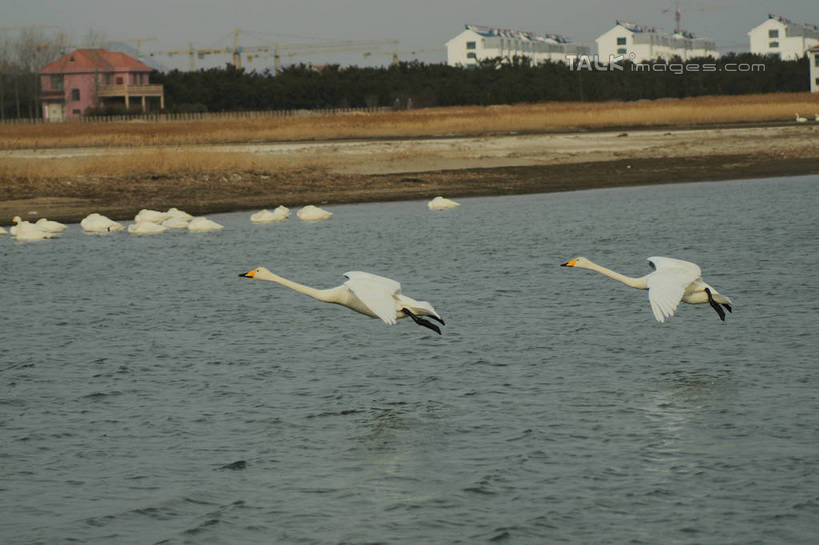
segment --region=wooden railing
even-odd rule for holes
[[[125,115],[93,116],[68,118],[59,122],[78,123],[103,123],[137,121],[154,122],[180,122],[234,120],[249,119],[270,119],[292,117],[310,117],[373,113],[391,111],[393,107],[361,107],[359,108],[329,108],[255,111],[219,112],[171,113],[156,113]],[[17,118],[0,120],[0,124],[37,124],[50,122],[40,118]]]
[[[110,85],[102,84],[97,86],[97,97],[125,96],[161,96],[163,93],[163,85],[138,85],[128,84]]]

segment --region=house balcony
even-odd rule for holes
[[[103,101],[107,98],[124,98],[124,103],[126,107],[130,107],[132,98],[140,100],[143,111],[146,111],[146,100],[150,97],[159,97],[160,101],[160,108],[164,110],[164,94],[163,85],[155,84],[138,85],[126,84],[108,85],[102,84],[97,86],[96,93],[97,98]]]
[[[158,84],[138,85],[121,84],[119,85],[99,85],[97,88],[97,97],[123,97],[127,96],[134,97],[163,97],[163,86]]]

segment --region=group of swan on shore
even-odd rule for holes
[[[287,279],[273,273],[265,267],[259,267],[241,274],[240,277],[274,282],[322,302],[341,305],[372,318],[381,319],[386,325],[394,325],[398,319],[409,317],[417,324],[441,334],[440,327],[424,317],[428,317],[444,325],[443,319],[429,302],[416,300],[402,294],[400,282],[367,272],[353,271],[345,273],[347,281],[338,287],[327,289],[317,289]],[[654,271],[644,276],[635,278],[626,276],[599,265],[584,257],[576,257],[561,266],[593,270],[636,289],[648,290],[650,306],[656,320],[662,323],[673,316],[680,302],[691,304],[709,303],[721,320],[725,321],[725,310],[732,312],[733,302],[703,281],[700,266],[690,262],[668,257],[651,257],[647,260]]]

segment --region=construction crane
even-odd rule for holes
[[[398,41],[394,40],[365,40],[363,41],[352,41],[324,42],[300,44],[282,44],[275,42],[273,47],[274,73],[277,74],[281,72],[281,56],[293,57],[296,56],[307,56],[319,54],[366,51],[374,47],[381,47],[387,44],[392,44],[396,50]]]
[[[682,32],[681,23],[681,12],[684,11],[690,12],[691,11],[703,12],[719,10],[732,9],[728,6],[718,6],[702,7],[698,8],[694,7],[681,10],[679,0],[675,0],[673,9],[665,9],[660,12],[665,13],[674,13],[675,25],[675,33],[679,34]]]
[[[394,66],[400,62],[399,56],[409,56],[416,57],[419,55],[429,53],[441,53],[446,50],[442,48],[430,48],[428,49],[407,50],[401,51],[396,50],[390,51],[380,51],[370,52],[368,51],[363,53],[363,57],[365,58],[376,55],[392,55],[392,60],[391,62]]]

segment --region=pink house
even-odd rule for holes
[[[41,80],[41,98],[44,119],[51,121],[59,121],[82,116],[88,108],[101,106],[122,105],[129,107],[133,104],[139,104],[144,112],[150,111],[152,104],[158,98],[159,108],[164,110],[164,98],[163,85],[149,85],[150,67],[124,53],[98,49],[78,49],[47,65],[39,73]]]

